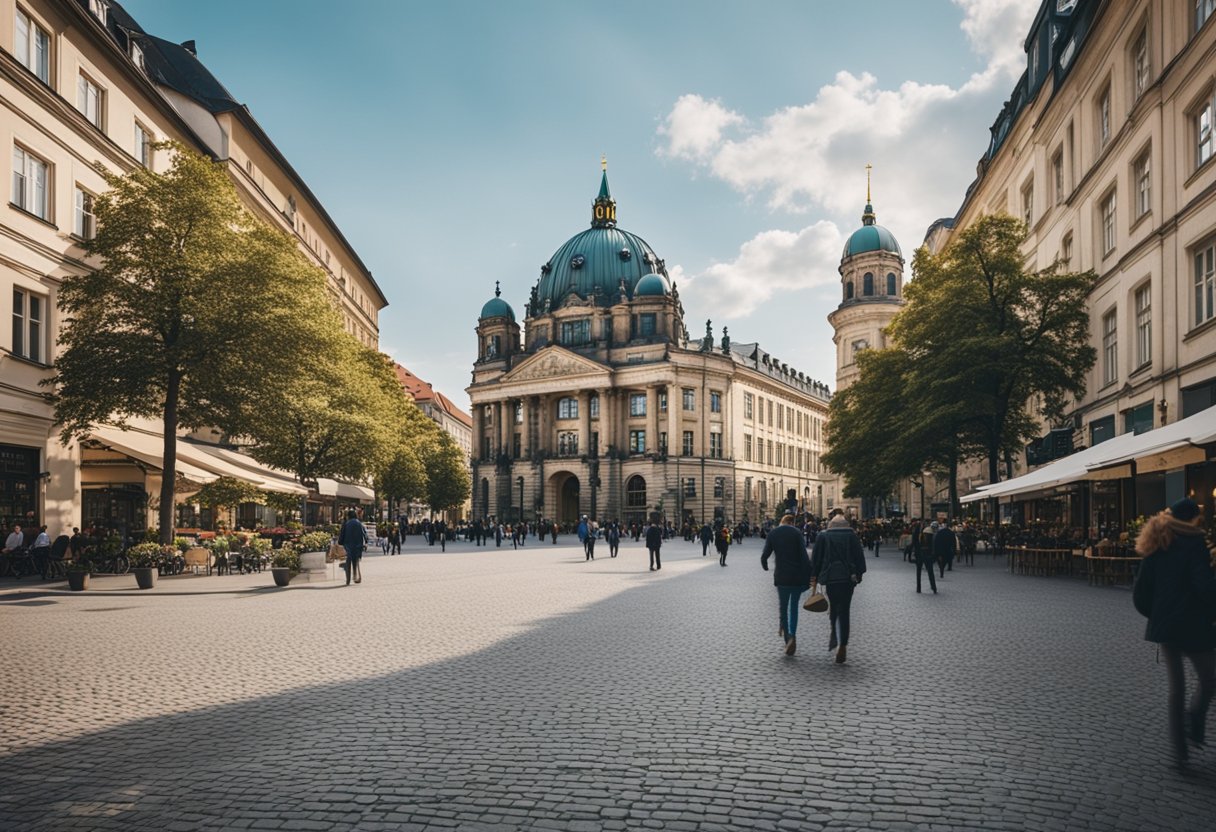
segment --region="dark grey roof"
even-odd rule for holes
[[[188,96],[213,113],[227,112],[242,106],[223,85],[205,66],[192,51],[182,45],[151,35],[144,35],[141,39],[145,44],[145,64],[149,75],[156,81]]]

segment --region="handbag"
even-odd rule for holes
[[[827,610],[829,605],[826,597],[823,592],[816,589],[816,591],[809,595],[803,605],[804,610],[812,612],[822,612]]]

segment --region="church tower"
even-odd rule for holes
[[[842,302],[827,317],[833,328],[837,359],[836,389],[841,390],[849,386],[858,376],[857,355],[867,349],[884,348],[886,344],[883,332],[904,304],[903,289],[904,260],[899,245],[889,230],[877,224],[870,192],[869,165],[867,165],[867,196],[862,218],[862,226],[852,233],[846,242],[838,270],[841,276]]]

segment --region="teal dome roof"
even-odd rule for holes
[[[635,293],[638,284],[645,275],[664,271],[663,262],[642,238],[616,226],[616,204],[610,193],[605,170],[598,195],[594,201],[591,227],[573,236],[562,245],[542,268],[540,279],[534,290],[531,314],[543,313],[546,302],[555,310],[571,293],[585,299],[594,294],[601,298],[614,298],[619,294],[622,283],[630,296]]]
[[[516,320],[514,311],[507,302],[496,296],[488,301],[483,307],[479,318],[484,319],[495,317],[505,317],[513,322]]]
[[[635,297],[640,296],[664,296],[670,293],[670,286],[668,280],[662,275],[655,273],[650,273],[642,277],[635,286],[633,293]]]
[[[902,258],[902,252],[893,234],[886,228],[876,224],[876,215],[868,197],[869,187],[867,183],[867,202],[863,211],[862,219],[863,225],[852,234],[847,240],[842,253],[842,259],[866,252],[881,251],[891,252]]]

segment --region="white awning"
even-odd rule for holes
[[[193,464],[222,476],[230,477],[253,485],[261,489],[301,494],[308,493],[304,487],[265,470],[250,458],[250,462],[256,469],[230,462],[214,452],[217,448],[179,438],[177,446],[178,457],[186,459]]]
[[[376,495],[372,489],[361,485],[342,482],[333,479],[317,477],[317,492],[322,496],[335,497],[362,502],[372,502]]]
[[[163,470],[163,436],[158,433],[152,433],[137,429],[124,430],[109,426],[98,426],[90,432],[90,437],[108,448],[132,458],[137,459],[159,470]],[[178,474],[193,482],[206,483],[216,480],[218,476],[210,471],[200,468],[183,459],[179,452],[175,467]]]
[[[319,477],[317,479],[317,492],[322,496],[337,496],[339,483],[334,479]]]
[[[237,467],[243,471],[241,478],[250,481],[256,480],[255,484],[264,490],[292,494],[303,495],[308,493],[308,489],[297,481],[289,474],[264,465],[248,455],[226,448],[198,443],[188,443],[191,450],[204,453]]]
[[[1043,490],[1084,479],[1100,480],[1131,476],[1131,463],[1135,463],[1138,474],[1166,470],[1206,460],[1207,455],[1202,446],[1216,442],[1216,406],[1182,420],[1138,435],[1127,433],[1063,458],[1019,477],[984,487],[960,499],[965,503],[996,497],[1009,497]]]

